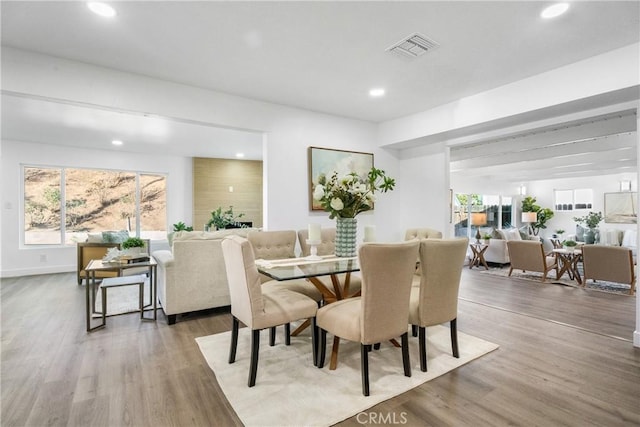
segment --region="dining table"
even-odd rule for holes
[[[324,255],[326,256],[293,258],[272,260],[256,259],[255,263],[259,272],[275,280],[280,281],[300,279],[307,279],[322,293],[325,303],[329,303],[359,295],[359,293],[351,294],[349,292],[351,273],[360,270],[357,257],[338,257],[334,255]],[[331,280],[331,288],[318,278],[323,276],[329,276]]]
[[[360,296],[360,290],[352,294],[349,289],[352,272],[361,271],[357,257],[339,257],[332,255],[307,257],[272,260],[256,259],[255,263],[259,272],[275,280],[280,281],[300,279],[307,279],[322,293],[324,305],[352,297]],[[337,365],[337,349],[339,342],[336,336],[333,343],[334,349],[330,363],[330,370],[335,370]],[[290,334],[294,337],[311,324],[308,319]],[[329,276],[331,280],[331,286],[327,286],[319,277]],[[400,346],[396,341],[395,345]]]

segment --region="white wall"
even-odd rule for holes
[[[424,203],[412,196],[417,182],[400,173],[402,167],[395,153],[376,147],[377,128],[375,124],[266,103],[127,73],[9,48],[3,50],[3,90],[72,103],[97,105],[109,109],[144,112],[162,116],[197,120],[222,126],[263,131],[266,143],[264,149],[265,229],[304,229],[309,222],[318,222],[327,227],[335,226],[325,212],[310,212],[308,208],[308,184],[307,147],[314,146],[369,152],[374,153],[375,166],[383,169],[398,181],[397,190],[379,195],[374,212],[359,215],[359,239],[363,236],[362,230],[365,224],[377,225],[377,238],[382,241],[401,240],[405,227],[400,213],[415,211],[414,205],[424,208]],[[17,180],[20,161],[52,163],[93,167],[111,165],[133,164],[155,172],[170,170],[169,184],[172,188],[168,200],[171,211],[169,223],[191,217],[191,201],[184,198],[191,193],[191,171],[185,164],[175,171],[172,161],[183,163],[181,159],[76,150],[71,152],[56,148],[21,150],[21,144],[2,143],[9,148],[3,155],[2,164],[16,188],[9,191],[3,190],[3,198],[18,207]],[[53,249],[46,266],[40,266],[39,253],[18,247],[18,214],[15,208],[2,217],[2,276],[15,273],[25,274],[75,270],[75,254],[69,249]],[[439,167],[421,172],[420,176],[427,184],[441,182],[443,173]],[[428,200],[440,200],[442,195],[431,196],[428,185],[423,197]]]
[[[167,206],[168,228],[172,224],[192,217],[192,158],[179,158],[153,154],[121,153],[110,151],[87,150],[65,147],[3,140],[1,144],[0,159],[1,168],[2,214],[0,226],[1,244],[0,270],[3,277],[71,271],[76,271],[76,247],[21,246],[21,232],[24,228],[21,198],[21,166],[26,164],[48,166],[114,169],[147,172],[167,175]],[[41,255],[46,255],[46,261],[41,261]]]

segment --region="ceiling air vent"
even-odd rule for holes
[[[423,35],[419,33],[414,33],[385,50],[393,52],[405,57],[414,58],[418,57],[429,51],[433,50],[439,46],[439,44]]]

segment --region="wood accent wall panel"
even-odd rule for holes
[[[222,206],[223,210],[233,205],[234,213],[244,213],[241,221],[252,221],[255,227],[262,227],[263,209],[262,199],[263,187],[263,161],[204,158],[193,158],[193,224],[194,230],[203,230],[205,223],[209,221],[212,211]],[[233,186],[233,192],[229,191],[229,186]]]

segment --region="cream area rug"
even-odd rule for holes
[[[139,312],[139,286],[120,286],[107,289],[107,316],[111,316],[135,312]],[[93,314],[93,318],[101,317],[102,301],[101,292],[98,288],[96,295],[95,308],[98,313]],[[150,281],[147,279],[144,286],[144,306],[152,303],[150,292]],[[145,307],[145,311],[152,310],[152,306]]]
[[[268,346],[268,331],[262,331],[256,385],[250,389],[247,385],[250,355],[250,329],[240,328],[235,364],[228,364],[230,332],[195,338],[208,364],[213,371],[223,392],[245,426],[329,426],[362,412],[378,403],[389,399],[448,372],[498,348],[498,345],[458,332],[460,359],[452,357],[449,329],[441,326],[427,328],[428,372],[421,372],[419,366],[418,339],[410,336],[411,377],[404,377],[400,350],[388,342],[382,344],[380,349],[369,352],[370,396],[364,397],[361,390],[360,344],[341,340],[337,370],[329,370],[332,336],[327,335],[327,355],[324,368],[319,369],[313,365],[311,339],[308,333],[291,338],[291,346],[283,345],[283,328],[279,327],[275,347]]]

